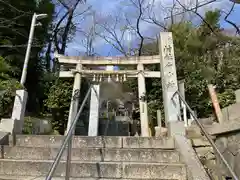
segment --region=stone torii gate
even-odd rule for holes
[[[58,58],[60,64],[62,64],[66,67],[74,67],[74,69],[66,71],[60,71],[60,77],[70,78],[74,78],[73,95],[76,90],[80,90],[81,82],[81,78],[90,76],[94,78],[117,78],[122,77],[123,79],[130,78],[138,78],[138,85],[141,129],[141,135],[146,137],[150,136],[149,131],[147,103],[145,97],[146,91],[145,82],[145,78],[161,78],[163,91],[164,111],[166,122],[171,122],[178,121],[178,116],[180,105],[177,95],[174,98],[175,105],[172,100],[173,95],[178,89],[178,84],[177,79],[173,44],[172,33],[168,32],[161,32],[159,42],[159,55],[155,56],[128,57],[130,58],[122,57],[71,57],[55,54],[55,58]],[[89,128],[94,130],[89,132],[88,136],[97,136],[98,122],[98,115],[99,103],[97,97],[99,94],[99,85],[94,85],[95,91],[91,93],[91,105],[96,107],[90,109],[90,113]],[[69,128],[71,123],[77,112],[79,102],[72,98],[69,112],[68,125],[67,131]],[[114,64],[115,66],[122,65],[137,65],[136,70],[113,70]],[[143,66],[147,64],[160,64],[160,71],[145,71]],[[90,66],[107,66],[108,70],[93,70],[85,69]]]

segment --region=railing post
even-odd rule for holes
[[[69,131],[67,133],[64,140],[62,145],[51,167],[47,175],[45,180],[51,180],[54,173],[61,159],[63,153],[67,144],[68,144],[72,137],[72,133],[74,132],[76,124],[81,114],[86,103],[91,92],[92,86],[93,85],[91,85],[83,101],[77,114],[74,119],[70,125]],[[65,168],[68,169],[69,169],[71,164],[70,163],[72,162],[66,162],[67,167]],[[69,158],[68,157],[67,161],[69,161],[71,159]],[[66,175],[70,176],[70,172],[68,175],[66,172]],[[68,155],[70,158],[71,154],[68,154]],[[72,146],[69,146],[69,148],[72,148]],[[71,153],[71,151],[66,152],[69,153]],[[65,177],[68,178],[70,177]]]
[[[183,110],[183,118],[185,126],[185,127],[189,126],[189,123],[187,117],[187,112],[185,104],[181,101],[181,103],[180,103]],[[182,80],[178,82],[179,91],[185,100],[185,84],[184,80]]]
[[[65,180],[69,180],[71,175],[71,162],[72,148],[72,139],[74,132],[75,131],[73,131],[70,136],[69,138],[67,150],[67,154],[66,165],[66,169]]]
[[[195,115],[194,111],[193,111],[185,100],[183,96],[182,98],[181,92],[180,94],[179,91],[177,91],[173,94],[172,101],[174,101],[174,96],[177,95],[178,95],[181,101],[183,101],[183,102],[186,106],[186,107],[188,110],[191,116],[192,116],[196,123],[199,127],[207,139],[210,143],[213,148],[224,164],[234,179],[235,180],[239,180],[239,179],[234,171],[225,158],[214,142],[213,140],[208,133],[202,124],[197,118]]]

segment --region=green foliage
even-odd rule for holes
[[[31,0],[5,0],[0,2],[0,46],[5,46],[0,48],[0,115],[0,119],[4,117],[8,118],[11,116],[15,93],[16,90],[23,88],[17,80],[20,79],[27,45],[29,32],[33,13],[36,12],[37,14],[44,13],[48,14],[47,18],[41,20],[40,19],[42,26],[36,26],[32,46],[28,67],[28,71],[27,80],[25,84],[28,94],[27,112],[38,114],[40,111],[44,110],[43,105],[43,99],[45,99],[45,89],[49,83],[46,83],[44,64],[45,63],[41,53],[48,36],[48,27],[52,20],[52,16],[54,11],[54,6],[50,0],[43,0],[39,1]],[[27,126],[26,124],[27,129],[24,130],[25,133],[32,133],[32,128],[26,119]]]
[[[24,121],[23,134],[34,134],[51,135],[59,135],[59,133],[51,129],[51,125],[47,125],[45,123],[49,124],[50,121],[49,121],[48,117],[44,116],[45,117],[36,117],[28,116],[24,118]],[[42,125],[41,129],[40,129],[39,125],[41,124]],[[46,125],[43,125],[43,123],[41,121],[45,121],[44,123]]]
[[[7,117],[9,117],[11,114],[12,110],[12,106],[16,90],[21,88],[21,87],[20,83],[15,80],[11,79],[12,80],[7,80],[1,81],[0,79],[0,88],[1,86],[0,95],[0,118]]]
[[[23,134],[33,134],[34,128],[34,123],[31,117],[25,117],[24,120]]]
[[[14,79],[9,76],[10,70],[11,68],[9,64],[5,62],[4,58],[0,57],[0,119],[11,114],[12,108],[11,104],[12,105],[16,90],[21,88],[21,85]]]
[[[70,82],[66,82],[59,80],[58,83],[54,84],[50,89],[48,94],[48,98],[46,99],[45,104],[47,107],[51,109],[55,108],[62,109],[60,108],[65,108],[69,107],[70,102],[72,94],[72,83]]]
[[[186,99],[192,108],[197,111],[199,117],[205,117],[212,113],[212,106],[207,87],[209,83],[216,84],[219,101],[222,108],[234,103],[234,90],[240,88],[240,46],[239,48],[240,38],[227,36],[221,28],[219,23],[220,11],[216,10],[217,11],[210,11],[206,13],[204,21],[197,27],[190,22],[185,22],[172,25],[169,29],[169,31],[173,32],[174,45],[178,79],[185,79],[185,83]],[[156,109],[163,109],[161,87],[161,81],[153,79],[146,79],[146,84],[149,107],[149,114],[153,120],[156,116]],[[157,42],[154,42],[149,44],[145,44],[143,48],[143,55],[154,55],[158,54]],[[148,69],[157,70],[157,66],[152,66]]]
[[[45,102],[45,106],[49,109],[52,114],[53,118],[52,119],[52,123],[53,129],[57,131],[61,134],[65,134],[64,133],[67,123],[68,114],[71,100],[72,94],[72,86],[73,82],[69,81],[58,80],[56,83],[51,86],[49,91],[47,94],[47,99],[43,102]]]
[[[226,89],[224,92],[220,93],[218,93],[218,99],[221,106],[221,107],[225,107],[231,104],[235,103],[235,94],[233,90],[231,89]]]
[[[0,49],[0,54],[4,59],[5,63],[9,65],[10,70],[8,74],[10,79],[20,79],[26,50],[26,46],[28,41],[28,37],[33,13],[35,12],[39,14],[44,13],[48,14],[48,17],[38,21],[41,21],[42,26],[36,26],[35,30],[34,35],[28,68],[28,73],[26,82],[25,87],[28,92],[27,112],[38,113],[43,94],[44,89],[37,82],[41,81],[42,76],[45,72],[43,65],[45,63],[41,53],[47,39],[48,35],[48,27],[52,20],[52,16],[54,11],[54,6],[50,0],[43,0],[39,1],[31,0],[5,0],[0,2],[0,45],[4,45],[6,46]]]

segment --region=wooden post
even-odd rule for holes
[[[158,127],[162,127],[161,114],[161,110],[157,110],[157,121]]]
[[[219,123],[223,123],[223,117],[220,107],[216,93],[213,85],[211,84],[209,84],[208,87],[209,92],[213,105],[215,112],[216,115]]]

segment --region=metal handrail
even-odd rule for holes
[[[68,132],[67,133],[58,153],[47,175],[45,180],[51,180],[58,165],[65,149],[68,143],[67,159],[66,166],[66,174],[65,179],[68,180],[69,180],[70,176],[71,157],[72,143],[72,138],[75,128],[77,122],[85,105],[87,101],[89,96],[90,96],[91,90],[93,86],[91,85],[81,105],[77,114],[72,122]]]
[[[174,98],[177,94],[180,98],[180,99],[185,105],[189,111],[191,115],[196,122],[196,123],[199,127],[208,140],[215,151],[219,156],[221,160],[222,160],[224,164],[227,168],[230,173],[234,179],[235,180],[239,180],[239,179],[236,174],[228,163],[227,161],[214,142],[211,137],[205,129],[204,127],[195,115],[194,111],[193,111],[185,100],[181,93],[178,91],[176,91],[173,95],[172,100],[174,101],[173,97]]]

